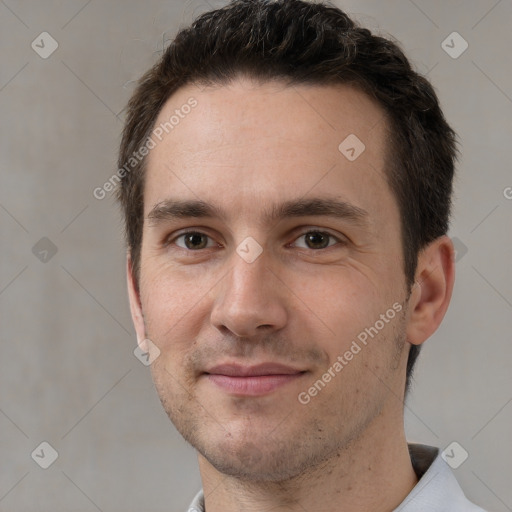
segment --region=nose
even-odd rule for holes
[[[288,315],[283,291],[287,288],[276,276],[276,272],[269,269],[265,251],[254,261],[249,263],[235,253],[232,262],[232,268],[221,281],[212,307],[211,318],[211,323],[225,335],[227,330],[239,337],[255,337],[282,329],[286,324]]]

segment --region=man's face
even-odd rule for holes
[[[202,89],[192,86],[180,89],[163,107],[155,126],[165,122],[193,96],[198,104],[149,152],[144,197],[144,220],[139,297],[145,325],[136,322],[139,338],[149,338],[161,352],[152,365],[153,378],[164,408],[178,430],[208,462],[223,473],[259,480],[276,480],[292,477],[338,453],[354,440],[376,436],[402,421],[402,400],[405,381],[407,304],[398,207],[384,177],[385,155],[389,138],[383,111],[364,94],[349,87],[261,85],[238,79],[233,85]],[[311,201],[340,203],[336,216],[322,208],[288,208],[283,216],[271,217],[283,206]],[[212,216],[201,216],[198,207],[176,217],[175,202],[203,201],[217,210]],[[279,363],[288,369],[270,368],[253,368],[263,363]],[[132,308],[138,309],[138,301],[131,289]],[[259,376],[241,376],[248,368]]]

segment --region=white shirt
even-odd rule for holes
[[[441,457],[438,448],[417,444],[408,444],[409,450],[413,467],[418,477],[419,481],[400,505],[393,512],[485,512],[483,509],[472,503],[466,498],[451,469]],[[187,512],[205,512],[203,491],[201,490],[195,497]]]

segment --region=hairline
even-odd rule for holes
[[[407,283],[407,289],[411,286],[414,280],[407,275],[406,262],[406,244],[405,222],[400,202],[391,182],[394,173],[405,172],[401,158],[399,135],[393,133],[393,128],[396,124],[386,105],[370,92],[370,85],[363,79],[357,81],[350,77],[345,78],[339,75],[338,80],[334,77],[313,77],[305,81],[286,75],[278,75],[262,77],[243,69],[234,71],[233,75],[221,78],[209,77],[200,77],[196,79],[186,79],[175,88],[162,102],[160,107],[154,115],[154,120],[145,136],[149,136],[155,128],[162,112],[171,99],[186,87],[201,86],[208,88],[226,88],[238,79],[248,79],[260,86],[270,83],[281,83],[287,88],[298,86],[324,87],[335,86],[348,87],[361,93],[375,105],[383,116],[383,126],[384,136],[390,143],[384,145],[383,170],[385,181],[392,196],[399,213],[401,251],[403,259],[402,267]],[[144,201],[149,153],[142,160],[138,169],[141,199],[141,210],[142,216],[141,231],[143,231],[145,222],[144,207]],[[140,277],[140,255],[142,248],[143,239],[142,232],[136,260],[136,275],[138,284]],[[129,247],[130,255],[133,248]]]

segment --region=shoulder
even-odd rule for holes
[[[458,482],[451,468],[442,458],[438,448],[419,444],[409,444],[409,449],[413,466],[418,476],[419,481],[411,492],[397,509],[396,512],[486,512],[485,510],[468,500]]]

